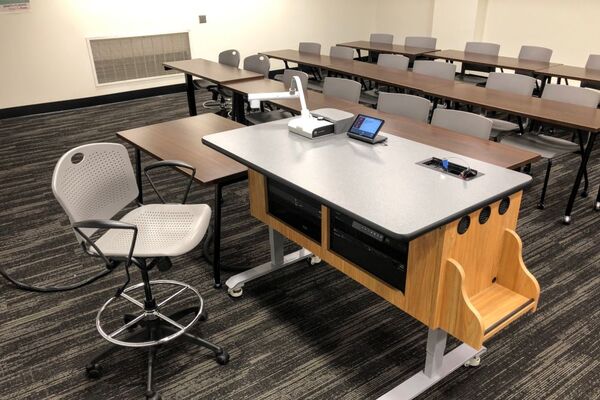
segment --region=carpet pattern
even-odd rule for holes
[[[312,267],[303,262],[246,285],[242,298],[233,299],[211,287],[211,271],[199,248],[173,260],[174,267],[166,272],[152,271],[152,276],[188,282],[202,292],[210,317],[193,332],[225,347],[232,356],[229,365],[219,366],[207,351],[178,341],[159,350],[155,382],[164,399],[375,399],[424,367],[426,327],[328,266]],[[522,318],[486,343],[488,350],[479,368],[462,368],[422,395],[421,399],[600,399],[600,213],[592,211],[592,198],[578,199],[573,214],[575,223],[564,227],[560,221],[578,162],[577,156],[568,156],[554,164],[545,211],[536,210],[545,164],[533,165],[534,184],[525,191],[518,230],[524,242],[524,261],[541,285],[542,293],[538,311]],[[64,285],[94,274],[103,267],[80,252],[66,217],[51,193],[50,183],[54,164],[65,151],[80,144],[102,141],[118,141],[114,133],[118,131],[187,116],[185,93],[181,93],[57,113],[0,120],[0,254],[3,267],[20,280],[39,285]],[[104,376],[98,381],[87,380],[83,368],[94,353],[107,345],[94,328],[96,311],[124,281],[124,272],[120,270],[84,289],[64,293],[40,294],[18,291],[4,281],[0,282],[0,399],[142,399],[145,382],[145,352],[125,348],[104,363]],[[229,265],[255,265],[268,260],[267,228],[249,216],[246,184],[242,182],[224,189],[223,262]],[[185,186],[179,174],[165,171],[158,180],[161,189],[174,196]],[[212,204],[213,188],[194,185],[191,201]],[[590,162],[591,192],[595,196],[600,179],[597,147]],[[145,184],[146,199],[152,201],[151,188]],[[198,105],[207,98],[198,94]]]

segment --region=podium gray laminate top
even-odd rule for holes
[[[360,221],[380,229],[390,236],[401,239],[412,239],[428,231],[445,224],[496,200],[520,190],[531,182],[530,176],[426,145],[390,135],[386,145],[372,145],[348,138],[345,134],[331,135],[311,140],[288,131],[287,119],[204,136],[203,141],[206,145],[267,176],[284,182],[318,199],[325,205],[348,214]],[[483,173],[479,178],[467,181],[416,164],[431,157],[448,158],[450,162],[461,164],[468,163],[471,168]]]

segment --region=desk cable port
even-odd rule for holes
[[[457,163],[451,162],[447,159],[433,157],[416,163],[430,169],[432,169],[451,176],[468,181],[469,181],[483,175],[484,174],[476,170],[472,169],[468,166],[461,165]]]

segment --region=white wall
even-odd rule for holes
[[[189,30],[193,57],[216,59],[219,51],[229,48],[236,48],[245,56],[261,51],[285,48],[296,48],[299,41],[317,41],[322,43],[324,51],[337,42],[367,38],[375,29],[376,10],[370,0],[181,0],[32,0],[31,12],[0,15],[0,109],[10,107],[100,95],[182,82],[181,76],[172,76],[140,82],[125,83],[96,87],[86,41],[88,37],[122,36]],[[198,24],[199,14],[207,15],[208,24]]]
[[[432,31],[432,25],[434,5],[435,0],[378,0],[376,4],[376,31],[383,33],[390,33],[394,35],[394,42],[400,44],[404,43],[405,36],[430,36]]]

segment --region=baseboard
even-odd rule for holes
[[[170,85],[111,94],[84,98],[45,103],[0,109],[0,119],[24,116],[52,112],[61,111],[124,101],[167,94],[182,92],[186,90],[185,84]]]

